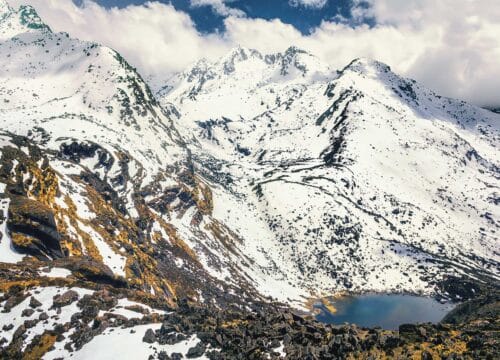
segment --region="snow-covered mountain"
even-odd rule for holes
[[[263,55],[254,50],[238,48],[217,62],[201,61],[173,79],[160,93],[162,103],[177,119],[175,123],[191,149],[197,169],[210,184],[214,195],[214,216],[223,223],[232,225],[241,240],[237,247],[277,280],[276,288],[285,283],[292,284],[300,291],[310,291],[319,295],[345,290],[356,291],[404,291],[430,293],[435,291],[434,284],[447,274],[488,274],[498,279],[499,181],[500,115],[456,100],[441,97],[412,80],[399,77],[385,64],[363,59],[355,60],[340,71],[334,73],[308,52],[292,47],[282,54]]]
[[[195,336],[172,348],[166,345],[153,349],[141,341],[147,325],[164,321],[165,309],[175,307],[182,298],[194,302],[245,304],[251,308],[253,302],[262,299],[230,264],[222,269],[229,275],[235,271],[230,281],[221,281],[209,274],[207,262],[217,267],[221,261],[213,259],[198,225],[205,216],[204,224],[223,234],[227,228],[211,219],[211,193],[205,182],[194,174],[189,152],[166,112],[159,104],[142,78],[118,53],[104,46],[71,38],[68,34],[52,32],[29,5],[14,10],[4,0],[0,0],[0,193],[0,305],[5,314],[1,315],[0,358],[15,358],[23,354],[29,358],[38,358],[49,350],[48,357],[67,357],[74,350],[92,353],[100,340],[81,351],[82,347],[110,327],[139,325],[136,336],[123,334],[122,346],[107,348],[111,353],[127,345],[143,356],[164,350],[184,352],[199,343]],[[119,341],[108,334],[104,338],[114,342]],[[24,311],[27,305],[36,311]],[[60,335],[56,345],[55,331]],[[94,328],[87,327],[94,320]]]
[[[210,300],[220,291],[230,292],[222,297],[244,299],[247,290],[256,299],[253,288],[254,277],[261,274],[260,269],[249,275],[235,268],[244,261],[244,256],[238,256],[238,263],[233,262],[228,255],[235,237],[229,226],[211,217],[213,207],[211,190],[204,179],[193,172],[190,152],[172,122],[170,115],[160,105],[140,76],[117,52],[99,45],[70,38],[68,34],[52,32],[41,20],[32,7],[23,6],[17,12],[4,4],[2,10],[0,57],[4,65],[0,71],[0,121],[2,125],[2,146],[4,209],[10,216],[3,223],[1,262],[16,264],[26,253],[42,259],[87,257],[108,267],[114,276],[143,291],[164,296],[172,302],[185,296]],[[41,206],[40,214],[49,219],[42,229],[33,229],[26,206]]]
[[[49,207],[54,215],[62,244],[57,255],[87,255],[103,261],[118,275],[126,276],[126,252],[123,246],[128,240],[125,236],[115,238],[123,229],[116,223],[108,235],[98,228],[103,224],[93,224],[98,212],[106,210],[106,204],[111,204],[125,227],[130,227],[126,223],[141,216],[138,201],[134,196],[135,192],[155,181],[159,184],[175,183],[175,177],[187,164],[187,153],[180,139],[148,88],[137,73],[113,50],[95,44],[72,39],[65,33],[54,33],[41,21],[32,7],[24,6],[15,12],[4,5],[0,27],[0,56],[3,65],[0,71],[0,117],[3,133],[2,137],[4,174],[8,193],[13,193],[8,186],[16,186],[16,194]],[[33,255],[54,257],[40,246],[21,240],[17,244],[26,246]],[[27,142],[48,152],[35,156]],[[9,252],[5,251],[1,254],[2,261],[9,262]],[[89,200],[92,196],[89,186],[96,191],[94,202]],[[8,250],[7,240],[3,239],[2,247]],[[12,135],[27,137],[17,141]],[[14,149],[7,155],[7,148]],[[85,239],[87,233],[93,239]],[[16,244],[16,233],[12,236]],[[40,247],[41,254],[34,247]]]
[[[357,59],[341,71],[335,71],[310,54],[293,46],[281,54],[266,55],[239,46],[217,62],[201,61],[169,80],[156,96],[137,72],[115,50],[52,31],[29,5],[14,9],[0,0],[0,329],[0,358],[88,358],[99,352],[105,359],[119,356],[166,358],[176,352],[191,358],[234,359],[243,346],[257,358],[304,358],[305,354],[337,354],[340,358],[377,345],[354,328],[332,329],[292,315],[285,305],[304,308],[307,300],[344,291],[420,292],[447,296],[445,282],[450,275],[474,280],[498,279],[499,114],[441,97],[411,81],[396,76],[385,64]],[[352,345],[339,348],[338,341]]]

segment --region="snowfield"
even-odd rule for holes
[[[429,294],[434,291],[431,283],[446,274],[484,272],[498,278],[498,214],[500,116],[492,112],[437,95],[412,80],[398,77],[385,64],[358,58],[341,71],[332,71],[310,54],[293,47],[283,54],[263,55],[254,50],[238,48],[217,62],[200,61],[191,69],[175,77],[159,93],[162,104],[178,117],[176,124],[193,153],[198,169],[214,189],[214,217],[231,227],[242,240],[236,247],[253,261],[251,267],[236,259],[261,291],[285,301],[310,293],[321,295],[343,291],[412,292]]]

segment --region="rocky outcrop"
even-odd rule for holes
[[[73,275],[85,281],[100,284],[107,284],[116,287],[127,287],[127,283],[125,279],[115,275],[107,266],[100,262],[96,261],[89,257],[72,257],[69,259],[64,259],[57,262],[58,266],[63,266],[71,271]]]
[[[7,223],[13,242],[14,247],[19,251],[36,257],[40,259],[52,259],[65,257],[61,247],[61,236],[58,231],[53,212],[49,207],[37,201],[22,196],[12,195],[9,210],[9,215]]]
[[[399,331],[388,331],[377,328],[373,329],[361,328],[352,325],[336,326],[322,324],[295,314],[288,309],[262,304],[253,311],[247,312],[233,308],[222,310],[210,307],[191,306],[184,300],[176,312],[166,316],[161,328],[156,331],[148,329],[143,340],[148,343],[170,344],[179,342],[194,333],[202,341],[188,351],[194,357],[204,354],[210,359],[278,359],[285,352],[285,359],[337,359],[412,358],[433,359],[440,358],[451,359],[455,358],[466,359],[487,358],[491,359],[500,349],[498,304],[488,304],[497,310],[492,316],[484,317],[481,312],[471,312],[469,322],[452,325],[448,324],[408,324],[400,326]],[[210,348],[219,350],[210,352]]]

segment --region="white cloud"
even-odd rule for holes
[[[318,9],[323,8],[326,4],[328,0],[289,0],[289,4],[294,7],[302,6],[310,8],[314,8]]]
[[[84,40],[95,41],[111,47],[121,53],[132,65],[136,67],[146,76],[153,75],[160,79],[165,79],[175,72],[184,70],[187,65],[194,62],[203,57],[218,57],[226,53],[231,48],[224,39],[217,35],[201,35],[196,29],[191,19],[186,13],[178,11],[171,5],[157,2],[148,2],[142,6],[128,6],[124,8],[115,8],[107,9],[92,1],[84,0],[81,7],[77,6],[70,0],[9,0],[12,5],[17,5],[28,2],[34,6],[41,17],[56,31],[68,31],[71,36]]]
[[[89,0],[84,1],[82,7],[75,6],[71,0],[10,0],[13,5],[25,2],[33,4],[40,14],[53,29],[68,32],[75,37],[96,41],[115,48],[146,75],[152,75],[161,80],[174,72],[182,70],[190,64],[202,57],[217,58],[237,44],[267,52],[282,51],[292,44],[310,51],[335,67],[340,68],[356,57],[368,57],[377,59],[390,65],[395,71],[418,80],[441,94],[468,100],[481,105],[500,105],[500,36],[500,3],[496,0],[370,0],[371,8],[357,7],[352,11],[358,19],[369,17],[375,19],[377,25],[373,27],[362,25],[352,27],[345,24],[325,21],[308,35],[303,35],[295,28],[278,20],[254,19],[229,15],[225,20],[226,32],[222,34],[199,34],[188,14],[175,10],[173,6],[152,2],[140,6],[106,9]],[[193,0],[214,3],[225,2],[210,0]]]
[[[232,16],[241,17],[246,16],[244,12],[238,9],[232,8],[225,4],[229,2],[232,2],[232,0],[190,0],[190,4],[192,7],[211,6],[214,11],[218,14],[222,16]]]

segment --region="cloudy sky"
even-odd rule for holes
[[[254,48],[266,53],[282,51],[291,45],[296,45],[313,53],[336,68],[341,68],[356,57],[369,57],[388,63],[395,71],[420,81],[441,94],[467,100],[480,105],[500,105],[500,0],[210,0],[165,0],[157,1],[121,0],[8,0],[14,7],[24,3],[34,5],[43,19],[55,30],[69,32],[72,36],[105,44],[119,51],[146,76],[155,78],[159,82],[203,57],[215,59],[237,45]]]

